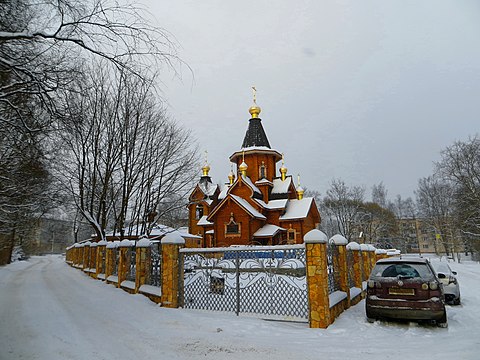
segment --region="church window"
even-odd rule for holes
[[[287,235],[288,233],[287,241],[288,239],[288,243],[294,243],[296,238],[296,234],[294,229],[289,229]]]
[[[198,204],[196,207],[196,219],[200,219],[203,215],[203,212],[204,210],[202,205]]]
[[[259,179],[267,178],[266,177],[266,168],[263,161],[262,160],[262,164],[259,168]]]
[[[233,212],[230,217],[230,219],[229,223],[225,224],[225,232],[226,236],[239,235],[240,233],[240,224],[239,224],[234,221]]]

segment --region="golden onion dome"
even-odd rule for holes
[[[303,199],[304,191],[302,187],[301,186],[297,188],[296,193],[297,191],[298,200],[302,200]]]
[[[252,118],[258,118],[259,115],[261,111],[261,109],[256,103],[249,108],[249,113],[250,113]]]
[[[241,171],[243,171],[248,169],[248,166],[244,161],[240,164],[239,169]]]
[[[203,175],[204,176],[208,176],[209,170],[210,170],[210,166],[207,164],[206,164],[202,167]]]

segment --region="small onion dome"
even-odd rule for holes
[[[228,176],[229,181],[230,185],[232,185],[234,181],[235,176],[232,170],[231,170]]]
[[[206,164],[202,167],[203,175],[204,176],[208,176],[209,170],[210,170],[210,166],[207,164]]]
[[[248,168],[248,166],[244,161],[240,164],[239,169],[240,171],[243,176],[246,176],[246,172]]]
[[[251,114],[252,118],[258,118],[259,115],[261,111],[261,109],[256,103],[249,108],[249,113]]]
[[[287,169],[283,164],[280,168],[281,178],[283,182],[286,179]]]
[[[297,193],[298,200],[302,200],[303,199],[304,191],[302,187],[300,186],[299,186],[296,191]]]

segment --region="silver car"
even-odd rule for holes
[[[457,272],[451,270],[450,266],[445,262],[433,262],[432,264],[435,270],[440,281],[442,282],[445,296],[445,301],[450,304],[456,305],[460,305],[461,301],[460,290],[459,284],[457,278],[456,279]]]

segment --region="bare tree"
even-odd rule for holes
[[[339,233],[349,240],[352,240],[359,231],[357,224],[358,217],[361,213],[364,197],[365,190],[362,188],[357,186],[349,187],[341,179],[334,179],[331,184],[322,203],[322,210],[325,215],[323,218],[326,224],[322,224],[323,226],[335,228],[335,232]]]
[[[419,180],[418,187],[416,192],[418,208],[425,221],[434,229],[437,238],[442,245],[447,256],[457,250],[457,246],[458,240],[456,236],[455,201],[454,196],[455,190],[450,184],[440,179],[430,176]]]
[[[372,189],[372,202],[377,204],[383,208],[387,208],[387,196],[388,192],[383,182],[381,182],[377,185],[373,184]]]
[[[186,204],[182,201],[193,180],[196,164],[195,145],[189,133],[167,117],[164,110],[157,105],[153,92],[153,83],[124,73],[113,80],[108,72],[97,70],[96,75],[92,77],[90,84],[81,84],[83,95],[70,98],[69,117],[65,117],[65,141],[68,149],[64,157],[65,170],[61,173],[67,184],[80,212],[92,226],[100,238],[104,238],[106,229],[111,228],[121,237],[146,233],[156,220],[177,208]]]
[[[475,250],[480,253],[480,140],[478,135],[464,141],[458,141],[441,152],[442,158],[436,165],[437,172],[441,177],[450,182],[455,189],[455,204],[457,217],[459,221],[459,226],[465,240],[465,245],[467,250]]]
[[[363,204],[357,216],[357,227],[362,233],[362,237],[366,242],[382,248],[390,248],[394,246],[394,238],[397,232],[397,225],[394,213],[388,209],[375,202],[368,202]]]
[[[140,76],[154,63],[164,62],[168,64],[177,59],[174,47],[163,30],[150,26],[145,19],[146,13],[128,2],[121,2],[113,0],[95,0],[87,2],[76,0],[43,1],[33,0],[7,0],[2,3],[0,16],[0,104],[17,112],[17,120],[23,121],[22,110],[12,99],[19,94],[26,94],[37,99],[47,112],[54,113],[62,106],[58,93],[70,89],[72,79],[81,75],[78,59],[94,56],[105,59],[119,69],[127,70]],[[12,120],[0,115],[0,121],[7,122],[13,125],[26,127],[31,132],[39,129],[24,123],[12,123]]]

